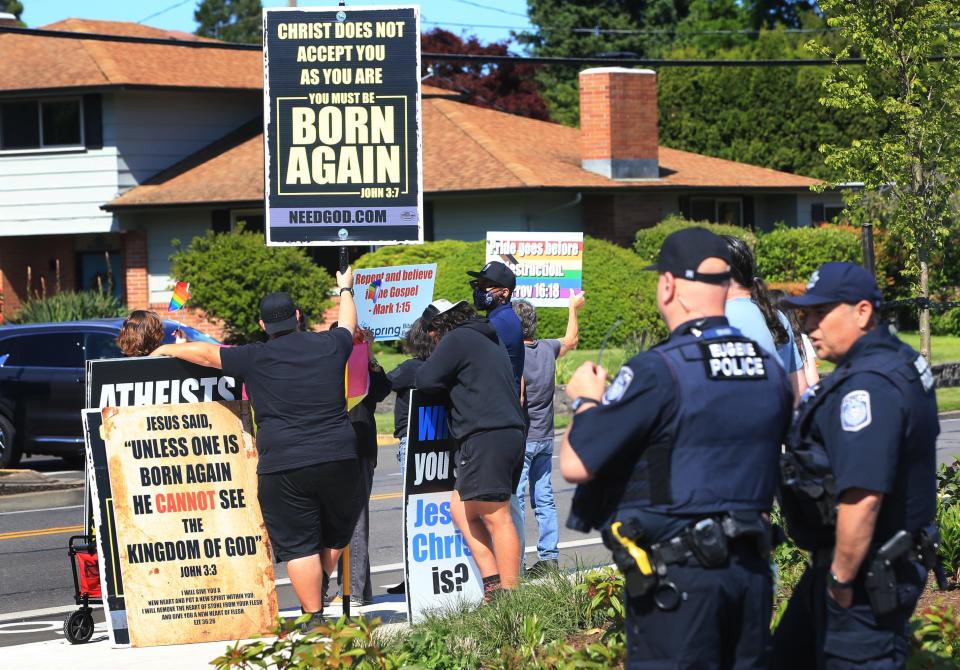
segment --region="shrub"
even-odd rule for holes
[[[646,331],[650,342],[666,334],[655,305],[656,274],[641,271],[646,264],[636,254],[608,242],[587,237],[585,241],[583,278],[587,301],[580,314],[580,348],[598,348],[607,331],[618,318],[623,320],[609,340],[610,346],[624,346],[634,334]],[[473,300],[466,271],[479,269],[485,261],[485,242],[465,242],[448,240],[426,243],[422,245],[383,247],[356,260],[355,267],[362,268],[434,262],[438,265],[434,297],[452,300]],[[568,311],[564,308],[538,308],[538,337],[558,337],[564,334]]]
[[[955,308],[942,312],[931,312],[931,332],[935,335],[939,335],[960,336],[960,309]]]
[[[915,654],[909,667],[914,668],[945,668],[956,667],[955,662],[960,653],[960,614],[953,606],[941,605],[933,605],[918,613],[913,622],[915,646],[925,653]]]
[[[125,316],[127,311],[121,301],[112,294],[95,290],[77,292],[63,291],[47,297],[32,297],[22,304],[18,312],[9,320],[13,323],[30,323],[70,321]]]
[[[681,216],[671,215],[652,227],[639,230],[636,234],[634,249],[641,259],[649,263],[655,261],[665,238],[671,234],[680,230],[691,227],[698,227],[705,228],[719,235],[731,235],[745,240],[751,248],[755,247],[757,240],[756,235],[749,230],[739,226],[724,224],[715,224],[704,221],[693,221],[685,219]]]
[[[266,247],[260,234],[242,231],[218,235],[211,231],[202,237],[195,237],[187,249],[180,249],[180,241],[174,240],[175,253],[171,257],[173,275],[180,281],[190,282],[192,296],[190,305],[206,311],[209,315],[224,321],[228,341],[237,343],[257,341],[263,337],[258,325],[260,299],[269,292],[284,291],[289,293],[309,324],[320,318],[330,303],[328,295],[334,280],[313,262],[302,249],[295,247]]]
[[[784,282],[807,281],[812,273],[823,263],[833,261],[861,262],[861,251],[858,235],[850,229],[833,226],[816,228],[779,228],[759,237],[755,250],[760,274],[769,282]]]

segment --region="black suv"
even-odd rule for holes
[[[85,460],[80,411],[85,407],[85,361],[89,359],[114,358],[123,356],[115,342],[123,322],[122,318],[101,320],[0,326],[0,469],[16,466],[23,454],[45,454],[59,456],[71,467],[81,466]],[[174,342],[173,331],[180,326],[190,341],[217,342],[197,330],[169,321],[164,321],[165,343]]]

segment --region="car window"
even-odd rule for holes
[[[20,335],[0,340],[0,355],[7,354],[8,356],[4,363],[5,367],[18,366],[83,368],[83,356],[80,344],[80,334],[73,332],[59,332],[57,333],[37,333]]]
[[[84,356],[86,360],[98,359],[119,358],[124,356],[116,342],[116,335],[108,333],[86,333],[84,336]]]

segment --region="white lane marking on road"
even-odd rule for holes
[[[46,616],[64,614],[74,611],[78,609],[78,605],[72,605],[68,606],[61,606],[0,614],[0,623],[40,616]],[[99,604],[90,604],[91,609],[97,610],[103,607]]]
[[[0,516],[5,515],[31,513],[72,509],[82,508],[84,505],[72,505],[68,506],[45,508],[5,512],[0,512]]]
[[[0,624],[0,635],[7,634],[19,634],[30,633],[51,632],[59,629],[62,633],[63,621],[32,621],[30,622],[13,622]]]

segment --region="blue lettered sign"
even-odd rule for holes
[[[455,480],[454,453],[457,441],[450,435],[448,425],[449,405],[447,400],[412,390],[409,406],[407,461],[404,468],[404,534],[408,616],[411,623],[421,620],[427,612],[454,607],[462,603],[479,603],[482,599],[482,581],[464,538],[453,522],[450,506]]]
[[[397,340],[404,337],[414,320],[418,318],[433,299],[434,286],[437,268],[436,263],[363,269],[356,270],[354,274],[355,294],[354,298],[360,327],[371,330],[377,341]]]

